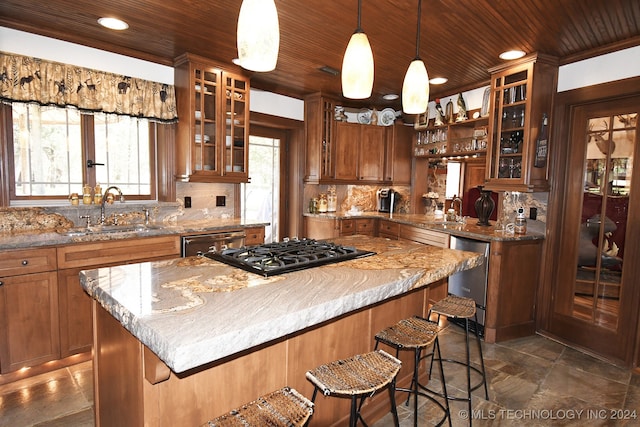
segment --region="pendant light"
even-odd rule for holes
[[[364,99],[370,97],[372,91],[374,76],[374,66],[373,55],[369,41],[361,26],[361,6],[362,0],[358,0],[358,16],[357,27],[348,44],[344,55],[341,74],[343,96],[347,98],[356,99]]]
[[[280,36],[277,10],[273,0],[243,0],[239,14],[237,26],[237,35],[238,63],[244,68],[252,71],[265,72],[274,70],[277,62]]]
[[[420,58],[419,53],[420,44],[421,12],[421,0],[418,0],[418,16],[416,40],[416,54],[415,59],[411,62],[409,66],[403,82],[402,99],[403,111],[407,114],[421,114],[427,111],[429,99],[429,79],[425,64]]]

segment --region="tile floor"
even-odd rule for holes
[[[489,401],[484,400],[482,389],[475,390],[473,424],[483,426],[561,426],[570,425],[593,426],[640,426],[640,375],[604,362],[539,335],[495,344],[482,344],[489,383]],[[38,426],[93,427],[91,361],[14,383],[0,386],[0,426]],[[464,336],[458,326],[450,326],[441,335],[442,356],[459,357],[464,356]],[[445,367],[448,391],[455,394],[466,381],[464,371],[454,365]],[[452,426],[469,425],[466,416],[466,402],[451,402]],[[425,398],[420,400],[419,426],[429,426],[438,414]],[[413,426],[412,409],[401,404],[399,410],[402,427]],[[387,415],[371,427],[387,427],[393,425],[391,416]],[[438,381],[432,380],[432,385],[437,387]],[[627,420],[615,420],[614,415]]]

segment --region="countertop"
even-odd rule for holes
[[[246,221],[239,219],[205,219],[207,220],[187,221],[170,224],[161,223],[153,224],[141,231],[117,232],[104,233],[96,232],[78,236],[70,236],[55,231],[0,233],[0,250],[53,246],[77,243],[94,242],[168,235],[183,235],[193,233],[220,232],[241,228],[264,226],[269,225],[269,223],[254,221]]]
[[[481,264],[484,258],[479,254],[435,247],[407,241],[361,236],[351,236],[333,239],[337,243],[376,252],[374,256],[342,262],[266,278],[204,257],[192,257],[95,269],[81,272],[80,277],[83,288],[126,328],[175,372],[183,372],[301,330],[437,281],[457,272]]]
[[[453,222],[440,221],[436,221],[423,214],[410,214],[371,212],[360,212],[356,214],[348,211],[343,212],[338,212],[317,214],[305,213],[304,216],[310,217],[332,219],[354,219],[363,218],[384,219],[397,223],[447,233],[451,235],[485,241],[502,241],[537,240],[545,238],[545,223],[538,221],[527,220],[527,234],[509,234],[495,229],[495,221],[490,221],[490,226],[481,226],[477,225],[478,220],[475,218],[468,218],[465,224]]]

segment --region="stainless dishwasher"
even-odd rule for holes
[[[485,314],[486,306],[486,298],[488,279],[488,267],[490,243],[482,241],[474,240],[455,236],[451,236],[449,248],[471,252],[482,253],[485,258],[483,264],[468,270],[461,271],[450,276],[448,280],[448,293],[454,295],[473,299],[476,303],[478,323],[470,322],[472,327],[477,327],[480,335],[484,335]],[[450,319],[452,321],[457,324],[459,319]],[[460,323],[464,326],[464,320]]]
[[[245,231],[234,231],[232,232],[223,232],[207,234],[203,234],[184,236],[181,239],[181,253],[182,257],[192,256],[207,252],[213,248],[219,250],[225,247],[230,248],[238,248],[243,246],[245,241],[246,235]]]

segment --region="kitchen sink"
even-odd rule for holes
[[[132,225],[99,225],[87,227],[76,227],[61,231],[58,232],[59,234],[72,237],[77,236],[81,236],[93,234],[108,234],[119,233],[142,232],[146,232],[151,229],[157,229],[161,227],[154,225],[134,224]]]

